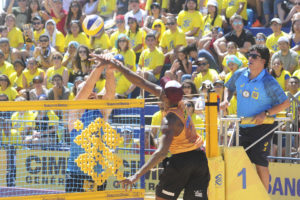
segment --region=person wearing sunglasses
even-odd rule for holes
[[[245,149],[260,138],[274,129],[277,125],[277,123],[271,124],[264,124],[264,120],[268,117],[275,117],[276,114],[291,106],[289,100],[285,93],[272,75],[268,73],[267,69],[268,67],[270,55],[269,50],[266,46],[258,45],[253,45],[249,51],[249,63],[247,68],[243,68],[236,71],[225,85],[224,101],[220,104],[220,108],[224,110],[227,108],[232,97],[235,91],[237,94],[237,113],[238,117],[251,117],[253,124],[240,124],[239,127],[240,141],[239,145],[243,146]],[[266,189],[268,192],[269,184],[269,173],[267,156],[269,155],[270,151],[271,140],[274,133],[271,133],[256,144],[256,146],[251,148],[246,152],[252,163],[256,165],[257,173]]]
[[[261,45],[266,45],[266,40],[267,38],[265,34],[261,32],[260,32],[256,34],[255,40],[256,44]]]
[[[62,65],[63,55],[58,52],[54,52],[51,58],[51,63],[52,61],[53,66],[49,68],[46,72],[44,81],[44,85],[45,85],[47,89],[49,89],[56,85],[53,84],[53,76],[57,74],[59,74],[62,78],[62,84],[65,86],[67,86],[68,81],[69,77],[68,69]]]
[[[125,27],[125,20],[124,15],[120,15],[116,16],[116,21],[115,19],[117,30],[113,30],[115,31],[110,35],[110,42],[112,46],[116,44],[115,43],[118,38],[120,34],[126,34],[127,32],[126,28]]]
[[[204,80],[210,80],[208,81],[215,82],[219,77],[218,72],[215,70],[210,68],[210,66],[206,58],[204,57],[199,57],[197,61],[194,62],[195,65],[197,65],[197,68],[195,72],[193,72],[192,76],[192,80],[193,80],[196,86],[197,90],[199,90],[201,86],[202,82],[206,81]]]
[[[236,42],[238,47],[238,51],[244,54],[246,54],[249,50],[251,46],[255,44],[255,42],[253,34],[248,30],[244,28],[243,19],[240,15],[233,15],[230,19],[231,25],[233,29],[233,30],[229,32],[222,37],[216,40],[213,45],[217,55],[219,55],[225,52],[226,52],[226,43],[230,41]]]
[[[172,64],[175,59],[175,52],[177,52],[180,46],[186,46],[187,44],[185,33],[177,26],[177,22],[175,17],[167,17],[167,22],[166,24],[169,29],[170,30],[166,30],[163,35],[159,45],[162,49],[164,54],[165,54],[165,57],[169,57],[169,58]]]
[[[157,46],[158,46],[162,38],[163,34],[164,33],[166,29],[166,25],[164,23],[161,19],[157,19],[153,22],[152,27],[152,31],[154,31],[156,36],[157,42]]]
[[[272,54],[278,51],[279,51],[278,39],[283,36],[288,37],[288,34],[282,31],[281,32],[282,25],[282,21],[278,18],[273,18],[270,23],[272,24],[270,26],[273,32],[272,34],[268,36],[266,42],[266,46],[270,49]]]
[[[297,68],[298,66],[298,53],[291,49],[290,50],[289,39],[290,38],[283,36],[278,39],[278,41],[279,51],[273,54],[272,59],[271,57],[271,62],[272,64],[275,59],[275,58],[279,58],[281,61],[283,65],[283,69],[289,71],[292,75]]]
[[[82,14],[82,8],[79,2],[80,1],[75,0],[73,1],[72,1],[69,7],[68,16],[67,14],[66,21],[64,27],[65,32],[67,33],[70,29],[70,25],[71,21],[75,20],[79,20],[80,22],[80,24],[82,24],[84,17]],[[65,1],[64,2],[65,4]]]
[[[38,16],[33,17],[32,21],[32,25],[34,32],[34,41],[36,46],[38,45],[39,37],[43,34],[45,33],[44,25],[42,21],[42,18],[41,17],[37,15]]]
[[[50,38],[48,35],[44,34],[42,34],[39,38],[38,44],[35,48],[33,55],[36,59],[42,70],[43,69],[46,71],[52,65],[50,59],[52,55],[52,53],[56,51],[53,47],[50,46]]]
[[[151,9],[149,14],[145,20],[144,26],[143,29],[145,31],[148,33],[148,32],[152,31],[153,27],[153,24],[155,20],[159,19],[163,21],[164,22],[166,22],[166,17],[164,17],[161,13],[161,7],[159,3],[157,2],[153,2],[150,7]],[[151,1],[147,1],[146,8],[147,11],[147,4]]]

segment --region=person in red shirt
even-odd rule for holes
[[[56,25],[57,29],[65,35],[66,35],[66,33],[64,29],[64,27],[67,15],[67,10],[66,12],[63,8],[63,1],[61,0],[48,0],[50,1],[45,1],[45,2],[44,6],[48,13],[50,13],[50,14],[52,18],[56,23]]]

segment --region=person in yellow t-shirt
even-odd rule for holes
[[[81,45],[84,45],[89,47],[90,49],[90,41],[86,34],[83,32],[81,27],[80,22],[79,20],[72,20],[70,26],[70,32],[66,35],[64,47],[64,51],[66,51],[70,42],[72,41],[76,41],[77,42]]]
[[[243,67],[243,63],[242,62],[237,56],[233,55],[228,55],[226,58],[226,65],[229,69],[230,70],[229,73],[226,74],[225,81],[223,82],[227,83],[228,81],[234,73],[237,70],[242,67]]]
[[[238,14],[236,15],[241,15],[244,21],[248,20],[247,11],[247,0],[223,0],[222,9],[222,15],[223,15],[228,19],[230,19],[233,15]]]
[[[300,78],[300,69],[296,70],[293,74],[293,76],[296,76],[299,80]]]
[[[113,17],[114,12],[116,9],[117,0],[100,0],[98,4],[97,11],[104,20],[106,20]]]
[[[165,57],[170,56],[171,60],[171,64],[175,58],[174,56],[174,52],[176,52],[180,46],[186,46],[187,44],[186,38],[184,33],[177,25],[176,18],[174,17],[168,17],[167,20],[167,24],[166,24],[169,29],[170,30],[165,31],[163,35],[159,45],[162,49],[164,54],[165,54]]]
[[[161,5],[162,11],[164,14],[168,9],[168,0],[163,0],[157,1],[157,0],[155,1],[151,0],[147,0],[146,3],[145,10],[148,11],[149,15],[150,13],[149,14],[151,7],[151,5],[154,3],[159,3],[157,4]]]
[[[143,50],[144,44],[144,36],[145,32],[141,29],[140,29],[136,18],[132,17],[128,17],[128,21],[129,29],[127,34],[129,38],[131,47],[134,51],[136,55],[136,63],[138,63],[140,55]]]
[[[143,51],[140,58],[139,65],[139,71],[138,73],[147,80],[148,80],[154,83],[157,83],[160,77],[161,71],[163,67],[165,58],[164,59],[164,55],[156,46],[156,39],[155,34],[151,33],[148,33],[146,37],[146,43],[148,47],[148,48]]]
[[[288,35],[288,34],[282,31],[281,32],[282,24],[282,23],[280,19],[278,18],[273,18],[270,23],[271,23],[271,26],[270,26],[273,32],[272,34],[268,36],[266,41],[266,45],[271,52],[272,53],[274,53],[280,50],[278,44],[278,39],[282,36],[290,37]]]
[[[37,15],[38,16],[36,16],[32,19],[32,23],[34,31],[34,41],[36,46],[37,46],[39,39],[40,36],[45,33],[44,24],[42,23],[42,19],[41,17]]]
[[[58,51],[62,53],[64,52],[65,42],[65,38],[62,32],[61,32],[56,28],[56,24],[54,20],[52,19],[50,19],[46,22],[45,27],[46,27],[45,34],[49,36],[50,40],[50,46],[54,48]]]
[[[125,26],[125,20],[124,15],[120,15],[116,16],[116,24],[117,30],[113,33],[111,34],[110,38],[110,42],[112,46],[115,46],[116,44],[116,42],[120,34],[126,34],[127,32]]]
[[[92,38],[91,36],[90,43],[90,47],[93,49],[101,48],[102,49],[110,49],[112,48],[112,44],[111,43],[108,35],[104,30],[103,28],[102,31],[94,36]]]
[[[286,70],[284,70],[283,66],[283,62],[278,57],[273,60],[272,59],[271,65],[270,74],[276,79],[283,90],[285,91],[287,90],[287,86],[289,82],[289,80],[291,76],[290,72]]]
[[[46,72],[45,78],[44,80],[44,84],[48,90],[54,86],[53,83],[52,77],[57,74],[61,75],[62,77],[63,85],[66,86],[67,86],[68,81],[69,77],[68,69],[66,67],[62,66],[62,62],[63,56],[58,52],[54,52],[51,59],[53,64],[53,66],[49,68]]]
[[[7,75],[2,74],[1,76],[0,74],[0,94],[6,94],[8,97],[9,101],[14,101],[17,96],[19,95],[15,88],[11,86],[11,83]]]
[[[212,83],[216,81],[218,78],[218,73],[216,70],[212,69],[209,68],[209,64],[206,58],[202,57],[199,57],[197,61],[195,63],[197,66],[197,68],[195,72],[193,72],[192,76],[192,80],[193,80],[196,86],[197,90],[199,90],[202,83],[203,82],[207,80],[211,81]]]
[[[247,67],[248,65],[248,60],[242,53],[238,52],[238,48],[236,43],[232,41],[227,43],[227,52],[228,54],[224,57],[222,62],[223,68],[226,73],[228,72],[228,69],[226,61],[227,61],[227,57],[231,55],[234,55],[242,61],[242,63],[243,66],[240,67]]]
[[[4,74],[8,76],[12,75],[11,74],[15,72],[14,68],[12,64],[6,61],[5,60],[5,56],[2,50],[0,50],[0,74]]]
[[[212,32],[212,30],[214,27],[218,27],[222,28],[223,22],[222,16],[218,14],[218,4],[216,1],[212,0],[210,0],[209,2],[208,0],[207,7],[208,13],[204,18],[203,20],[204,22],[203,36],[205,36]]]
[[[178,25],[182,30],[188,38],[193,37],[190,39],[194,38],[198,38],[199,36],[201,37],[204,26],[203,18],[202,14],[198,11],[197,5],[197,1],[195,0],[187,0],[184,7],[184,11],[183,9],[178,15],[177,22]]]
[[[21,60],[16,60],[13,65],[14,65],[15,72],[12,73],[9,77],[10,80],[13,87],[18,91],[22,89],[23,88],[23,84],[22,79],[23,75],[22,73],[25,68],[26,67],[24,62]]]
[[[22,84],[24,89],[33,89],[33,78],[37,76],[39,76],[43,79],[44,79],[45,73],[42,69],[38,68],[38,64],[35,58],[33,57],[31,57],[27,59],[26,69],[22,72]]]
[[[8,33],[7,38],[9,39],[9,43],[11,47],[21,49],[23,47],[24,43],[23,35],[22,31],[18,28],[16,26],[16,19],[14,15],[12,14],[8,14],[5,18],[5,24],[8,28]]]
[[[153,22],[152,29],[153,30],[156,32],[157,43],[157,47],[158,46],[166,29],[165,25],[162,20],[158,19],[157,19]]]

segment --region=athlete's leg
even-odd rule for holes
[[[256,169],[259,176],[263,184],[267,191],[268,191],[269,187],[269,171],[268,167],[263,166],[259,165],[256,165]]]

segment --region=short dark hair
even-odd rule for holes
[[[188,11],[187,4],[189,1],[192,1],[196,3],[196,7],[195,10],[198,10],[198,4],[197,0],[186,0],[184,6],[184,10],[187,11]]]
[[[8,88],[11,84],[11,83],[7,75],[3,74],[1,76],[0,74],[0,79],[2,79],[7,82],[7,86]]]
[[[252,51],[256,51],[260,54],[261,58],[265,60],[264,68],[267,68],[269,64],[270,54],[269,49],[264,45],[255,45],[251,47],[249,51],[249,52]]]
[[[298,85],[300,81],[298,77],[296,76],[291,76],[290,79],[295,79],[297,81]]]
[[[154,32],[150,32],[146,35],[145,40],[148,38],[152,38],[156,39],[156,36]]]
[[[187,52],[188,55],[191,51],[194,51],[198,52],[197,45],[195,41],[194,43],[189,44],[185,47],[185,51]]]
[[[60,78],[62,82],[63,78],[60,74],[56,74],[53,76],[52,77],[51,81],[52,81],[56,78]]]

